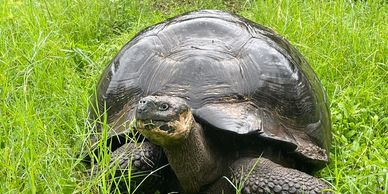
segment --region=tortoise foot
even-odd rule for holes
[[[111,154],[111,164],[119,163],[119,170],[123,172],[127,171],[130,169],[133,175],[142,172],[146,172],[150,171],[155,170],[165,164],[167,164],[167,161],[165,159],[161,148],[149,142],[144,142],[139,145],[135,145],[134,143],[127,143],[120,147]]]
[[[110,179],[113,184],[110,188],[112,191],[119,191],[122,193],[132,193],[136,189],[137,193],[152,193],[160,189],[166,180],[166,175],[170,176],[169,169],[164,168],[162,167],[168,163],[161,148],[149,142],[144,142],[137,144],[130,142],[123,145],[111,153],[111,156],[109,168],[114,168],[116,169],[114,173],[109,175]],[[97,170],[93,171],[94,176],[98,175],[102,173],[101,168],[97,167]]]

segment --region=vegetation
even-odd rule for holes
[[[98,177],[90,181],[83,173],[84,168],[77,155],[87,134],[86,129],[87,110],[90,97],[104,68],[124,44],[142,29],[170,17],[192,10],[206,8],[227,10],[241,15],[271,28],[285,37],[303,53],[318,75],[326,89],[331,105],[333,128],[333,140],[331,152],[331,163],[316,175],[331,183],[338,193],[388,193],[388,66],[387,62],[388,48],[388,4],[384,1],[299,1],[285,0],[273,1],[203,0],[189,1],[159,0],[155,2],[150,0],[139,1],[95,0],[74,1],[68,0],[53,1],[39,0],[34,1],[2,0],[0,4],[0,182],[0,193],[86,193],[101,182]],[[108,187],[101,184],[102,191]]]

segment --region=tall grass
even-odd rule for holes
[[[99,185],[98,180],[89,180],[82,172],[84,168],[77,155],[86,136],[86,124],[88,101],[103,69],[123,45],[139,31],[145,27],[186,11],[203,8],[222,9],[238,13],[252,20],[270,27],[285,37],[303,53],[319,76],[330,98],[333,124],[333,141],[331,153],[331,163],[317,175],[333,184],[339,193],[388,193],[388,117],[388,78],[387,74],[388,4],[383,1],[240,1],[236,0],[196,1],[136,1],[96,0],[74,1],[67,0],[53,1],[2,0],[0,4],[0,179],[0,193],[57,193],[90,192],[91,185]]]

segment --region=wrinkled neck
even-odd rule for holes
[[[201,126],[194,122],[191,130],[187,138],[183,141],[177,144],[165,147],[164,149],[169,162],[185,192],[192,193],[196,193],[200,191],[201,187],[214,181],[220,177],[223,170],[221,166],[222,161],[219,157],[219,155],[212,147],[207,139]]]

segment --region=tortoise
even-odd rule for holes
[[[327,97],[321,84],[316,75],[303,56],[286,40],[268,28],[236,15],[218,10],[199,10],[178,16],[147,28],[138,34],[124,46],[106,69],[99,82],[96,95],[97,111],[91,111],[90,119],[97,119],[105,110],[110,128],[108,132],[112,154],[112,164],[118,161],[121,172],[130,169],[134,173],[141,171],[157,169],[168,164],[150,183],[144,182],[146,193],[157,189],[162,192],[209,193],[234,193],[237,187],[245,194],[262,193],[319,193],[331,188],[324,182],[310,174],[322,168],[329,162],[329,153],[331,138],[331,123]],[[142,143],[137,143],[130,140],[123,141],[129,134],[141,138]],[[101,140],[97,134],[91,138],[92,144]],[[101,132],[102,128],[97,126],[97,131]],[[129,123],[136,121],[134,127]]]

